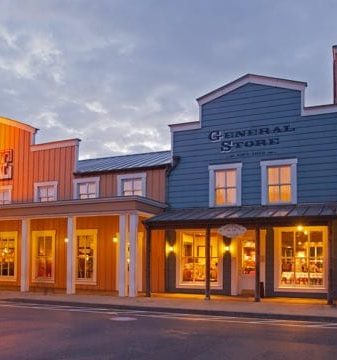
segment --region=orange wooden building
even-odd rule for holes
[[[167,151],[84,160],[78,160],[80,139],[71,139],[40,144],[35,143],[36,128],[11,119],[0,117],[0,287],[24,291],[43,290],[65,291],[70,294],[80,291],[98,291],[115,292],[122,296],[134,296],[145,290],[145,239],[142,221],[165,210],[166,173],[171,164],[171,153]],[[164,291],[165,246],[164,233],[159,230],[152,235],[156,237],[155,247],[151,249],[151,282],[153,291]]]

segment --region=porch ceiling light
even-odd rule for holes
[[[297,228],[298,232],[299,230],[300,232],[304,230],[304,227],[302,225],[298,225]]]

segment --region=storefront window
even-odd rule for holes
[[[87,281],[95,281],[95,273],[96,241],[96,230],[83,230],[78,232],[77,239],[77,279]]]
[[[205,240],[205,232],[201,231],[179,231],[180,237],[180,280],[181,284],[204,284],[206,276],[206,263]],[[210,281],[215,284],[219,282],[219,245],[222,238],[215,233],[211,235],[210,244],[211,242],[210,254],[211,258],[210,261]]]
[[[33,232],[34,250],[34,279],[40,281],[50,281],[54,279],[54,246],[55,236],[53,232]]]
[[[255,274],[255,258],[256,254],[255,249],[255,241],[252,239],[246,239],[242,241],[242,273],[245,274]]]
[[[324,284],[324,250],[323,231],[305,229],[302,231],[281,231],[281,276],[280,283],[282,287],[322,287]]]
[[[4,277],[9,279],[15,276],[16,249],[16,233],[8,233],[4,232],[0,234],[0,277]]]

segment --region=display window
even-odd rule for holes
[[[96,259],[97,237],[97,230],[78,230],[77,233],[77,282],[96,282]]]
[[[247,239],[243,239],[242,242],[242,265],[241,263],[242,274],[247,275],[255,275],[256,258],[255,243],[255,239],[253,238],[249,238]]]
[[[4,280],[14,280],[16,276],[16,252],[17,236],[17,232],[0,232],[0,277]]]
[[[326,242],[326,229],[314,227],[300,227],[292,229],[287,229],[279,230],[278,237],[278,241],[280,246],[279,276],[279,287],[294,288],[325,288],[326,279],[325,281],[327,271],[326,266],[327,261]]]
[[[33,231],[33,280],[36,281],[48,281],[46,282],[54,281],[55,255],[55,231]]]
[[[195,231],[184,230],[178,231],[179,247],[178,262],[179,285],[199,285],[204,286],[206,277],[206,268],[205,231]],[[220,267],[221,259],[220,252],[222,241],[222,237],[215,232],[212,232],[210,242],[210,277],[211,285],[215,286],[220,284],[221,270],[221,265]]]

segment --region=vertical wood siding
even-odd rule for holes
[[[64,218],[56,218],[54,219],[37,219],[31,220],[31,238],[30,261],[30,287],[33,289],[43,289],[47,288],[64,289],[66,288],[66,266],[67,262],[66,255],[66,246],[65,239],[67,236],[67,220]],[[33,281],[32,277],[33,265],[33,242],[34,240],[32,236],[32,231],[49,231],[47,230],[55,231],[55,264],[54,262],[55,280],[53,284],[41,282],[37,282]]]
[[[76,159],[75,156],[75,146],[34,151],[31,151],[31,145],[32,137],[31,133],[22,129],[0,123],[0,150],[9,149],[13,149],[13,179],[9,180],[0,180],[0,186],[5,185],[12,185],[12,202],[15,203],[29,202],[33,201],[34,195],[34,182],[58,181],[58,200],[72,199],[72,187],[73,171]]]
[[[301,95],[299,91],[278,88],[254,84],[247,84],[202,106],[201,113],[201,128],[195,130],[176,132],[173,139],[173,156],[180,156],[180,162],[170,175],[168,181],[169,203],[173,208],[194,207],[208,207],[209,201],[209,178],[208,165],[242,162],[242,205],[261,205],[261,177],[260,160],[268,160],[297,158],[298,203],[307,203],[337,201],[337,113],[301,117]],[[226,154],[220,151],[220,142],[211,142],[208,137],[212,130],[235,131],[257,127],[272,127],[290,125],[295,131],[279,134],[279,145],[261,146],[246,148],[242,147]],[[243,140],[258,138],[264,138],[252,136]],[[243,138],[234,139],[242,142]],[[254,155],[246,155],[255,151]]]
[[[91,290],[114,291],[116,290],[116,264],[117,244],[112,241],[113,237],[119,232],[119,225],[118,216],[104,216],[100,217],[79,217],[77,220],[77,229],[97,229],[97,285],[76,284],[76,289],[83,290]]]

